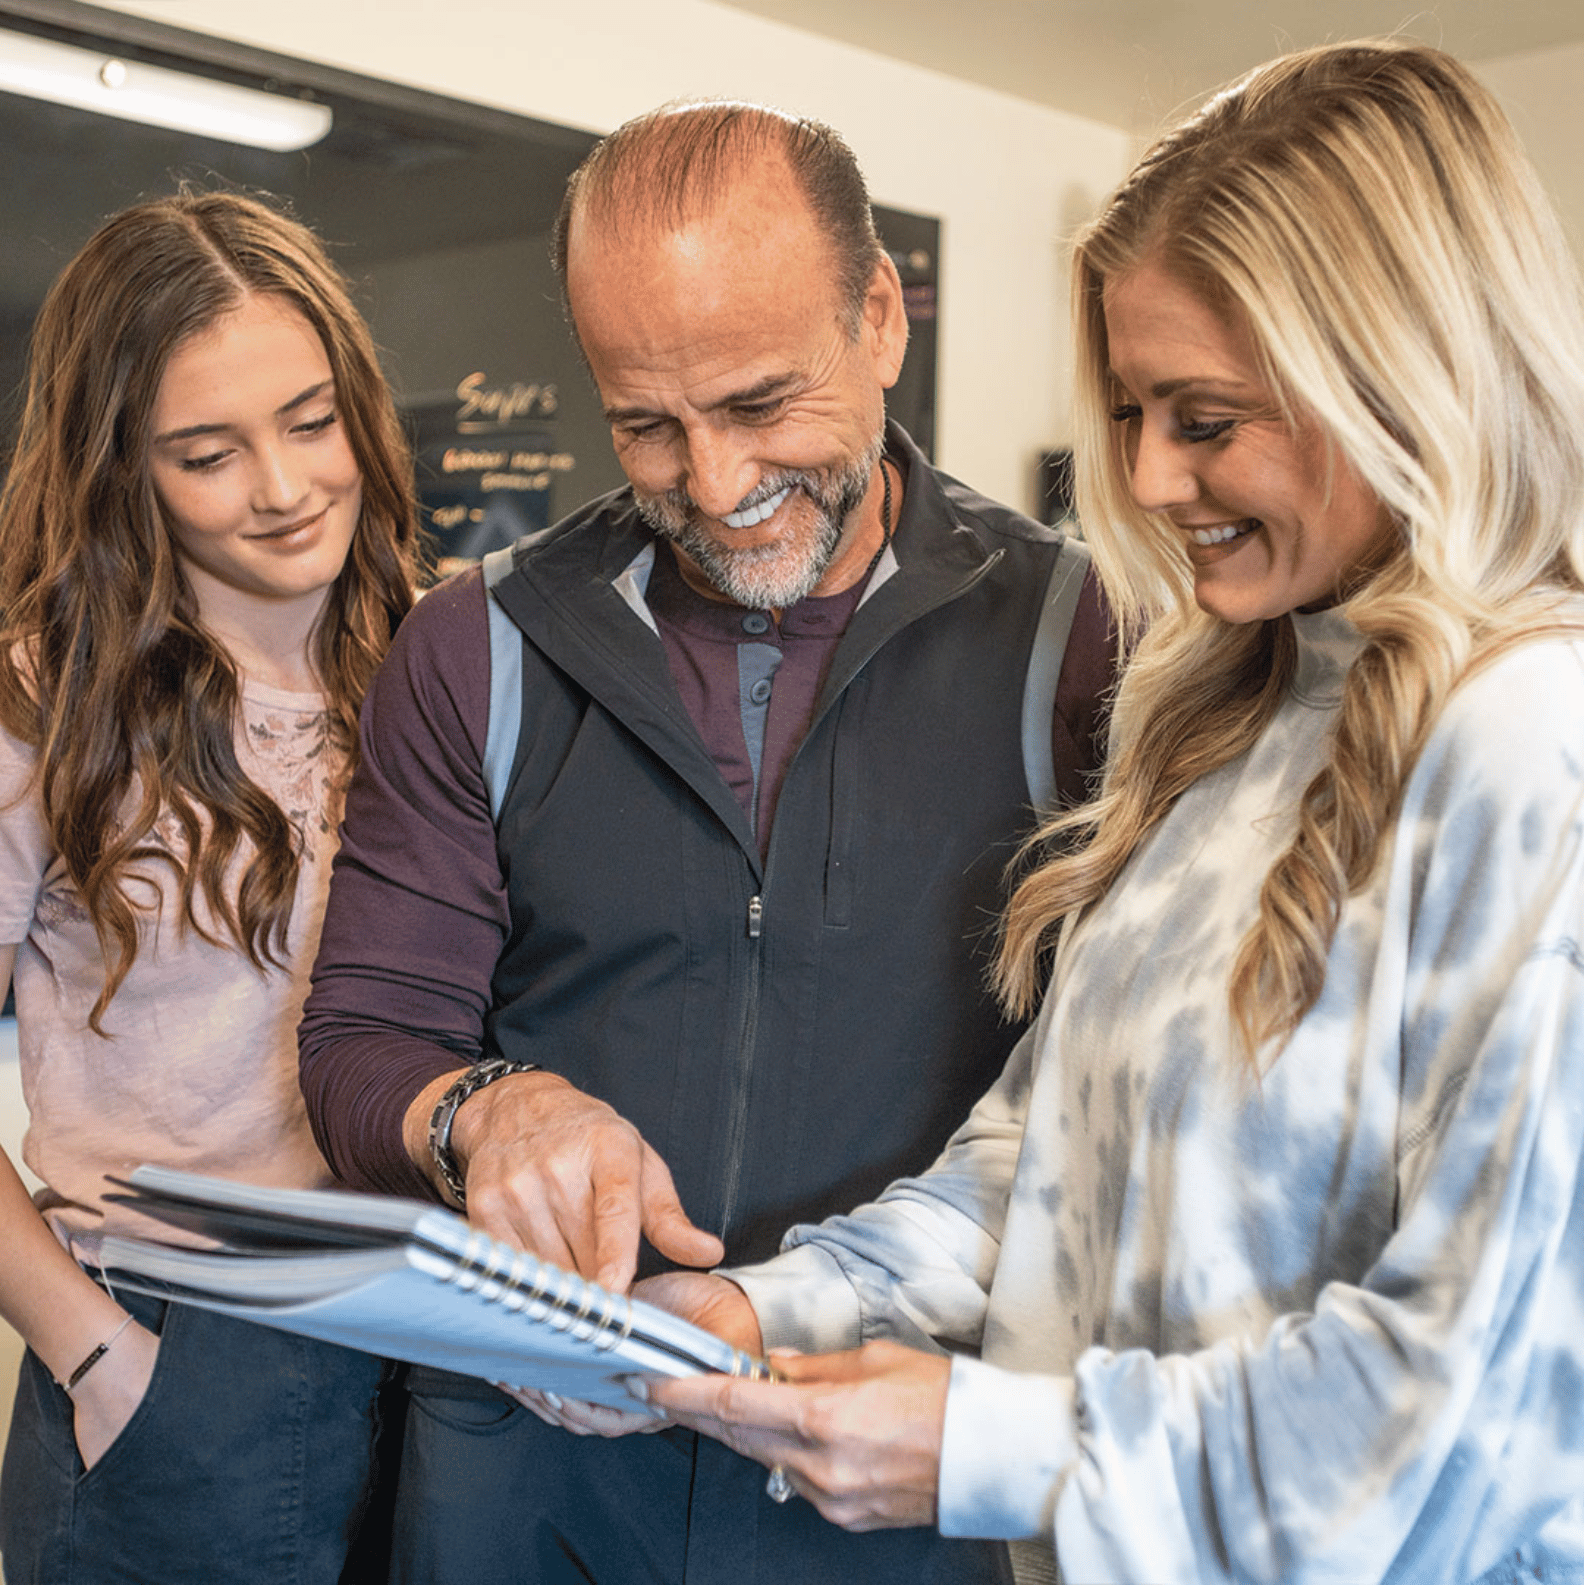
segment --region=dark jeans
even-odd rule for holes
[[[434,1370],[413,1368],[396,1510],[391,1585],[683,1585],[993,1585],[1010,1579],[1005,1550],[1000,1544],[944,1540],[928,1529],[848,1534],[824,1520],[800,1498],[778,1507],[764,1495],[766,1470],[721,1445],[678,1427],[619,1439],[581,1438],[545,1424],[492,1389]]]
[[[382,1363],[374,1357],[181,1306],[119,1293],[116,1297],[162,1339],[148,1393],[123,1431],[93,1468],[85,1472],[73,1437],[71,1402],[31,1352],[24,1357],[0,1483],[0,1551],[7,1585],[337,1585],[369,1500]],[[356,1564],[345,1576],[357,1585],[375,1577]]]

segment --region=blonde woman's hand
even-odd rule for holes
[[[780,1467],[793,1489],[832,1522],[854,1531],[933,1524],[936,1520],[940,1454],[951,1363],[947,1357],[919,1352],[891,1342],[872,1342],[847,1353],[803,1356],[777,1350],[770,1357],[781,1379],[771,1383],[716,1375],[647,1382],[649,1403],[661,1405],[671,1419],[713,1437],[769,1467]]]

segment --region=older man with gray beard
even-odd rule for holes
[[[446,1196],[485,1229],[621,1290],[640,1272],[768,1255],[785,1226],[840,1210],[927,1162],[1000,1067],[1018,1031],[1002,1022],[983,982],[985,935],[1034,804],[1081,795],[1095,763],[1111,644],[1080,546],[940,475],[883,412],[907,345],[900,281],[876,238],[858,165],[831,129],[750,105],[711,103],[655,111],[605,139],[571,181],[557,236],[566,299],[630,486],[430,594],[408,621],[372,691],[302,1044],[304,1089],[322,1146],[340,1175],[367,1189]],[[411,1581],[942,1582],[998,1578],[999,1551],[917,1530],[849,1536],[799,1502],[772,1502],[758,1467],[675,1426],[613,1444],[569,1435],[599,1424],[575,1407],[423,1370],[414,1373],[392,1578]]]

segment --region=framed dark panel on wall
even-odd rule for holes
[[[0,0],[0,30],[103,52],[106,61],[166,68],[312,102],[331,111],[330,131],[310,147],[282,153],[139,124],[0,91],[0,214],[7,216],[7,244],[0,259],[0,443],[10,452],[31,321],[52,277],[99,223],[114,210],[189,182],[273,193],[318,231],[354,284],[419,448],[420,485],[442,553],[466,557],[550,521],[622,481],[596,397],[567,331],[549,258],[549,233],[567,176],[596,140],[590,133],[427,93],[63,0]],[[889,408],[929,453],[934,445],[939,221],[877,206],[877,224],[902,276],[912,330],[910,352]]]

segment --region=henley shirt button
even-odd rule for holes
[[[747,633],[753,635],[760,635],[766,632],[770,626],[770,620],[765,614],[758,612],[751,612],[742,616],[741,623],[742,629]]]
[[[767,679],[761,678],[753,683],[749,691],[750,698],[756,704],[764,704],[769,701],[772,691],[772,683]]]

